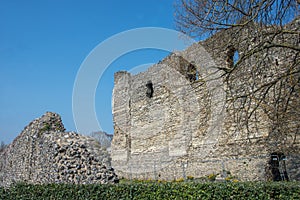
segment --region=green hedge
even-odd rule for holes
[[[0,188],[0,199],[3,200],[7,199],[38,200],[52,199],[75,200],[84,199],[88,200],[99,199],[163,199],[243,199],[300,199],[300,186],[299,182],[262,183],[260,182],[232,183],[168,183],[138,183],[128,184],[106,185],[70,185],[60,184],[40,185],[16,184],[8,189]]]

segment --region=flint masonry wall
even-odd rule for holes
[[[189,100],[185,99],[188,93],[195,89],[205,95],[205,88],[202,89],[200,81],[191,87],[188,80],[186,79],[178,72],[164,63],[162,63],[152,67],[145,73],[132,77],[127,72],[121,72],[116,74],[116,81],[119,81],[121,88],[123,84],[127,89],[120,88],[118,91],[118,85],[114,91],[114,118],[116,122],[115,127],[116,132],[114,136],[114,148],[112,149],[113,159],[117,160],[119,167],[128,172],[131,170],[138,171],[152,171],[154,162],[158,163],[162,160],[167,163],[172,161],[172,157],[184,156],[187,155],[188,145],[192,139],[189,130],[194,130],[195,134],[198,129],[198,121],[202,119],[203,123],[202,127],[207,126],[206,120],[208,113],[206,110],[206,102],[199,103],[196,96]],[[149,79],[153,82],[154,95],[151,99],[146,96],[146,89],[145,85]],[[134,170],[129,167],[138,166]],[[203,112],[199,113],[200,106]],[[185,129],[187,132],[180,132]],[[138,163],[144,166],[136,165]],[[121,90],[124,92],[117,93]]]
[[[253,168],[264,168],[268,156],[262,152],[263,158],[251,158],[253,162],[248,162],[248,156],[241,159],[231,146],[226,152],[219,142],[220,133],[223,129],[225,98],[225,93],[218,79],[204,80],[208,74],[218,75],[214,68],[199,69],[198,80],[192,82],[180,73],[179,66],[191,64],[181,56],[189,55],[188,59],[195,53],[201,51],[202,50],[193,45],[194,50],[189,49],[185,52],[171,55],[162,62],[150,68],[145,72],[132,76],[126,72],[120,72],[115,75],[114,103],[113,110],[115,125],[115,131],[112,148],[112,163],[118,174],[128,178],[146,178],[177,179],[186,175],[199,177],[214,173],[219,173],[223,170],[230,171],[243,179],[244,172]],[[199,57],[195,54],[192,60],[198,66],[212,66],[208,59]],[[152,99],[146,96],[146,84],[150,79],[153,84],[154,93]],[[263,175],[258,173],[245,175],[247,179],[257,179]],[[238,170],[237,166],[243,165],[244,161],[248,167]],[[234,146],[240,146],[236,140]]]
[[[22,132],[0,155],[0,186],[8,186],[16,182],[26,182],[35,184],[44,183],[72,183],[77,184],[104,183],[114,183],[119,180],[110,165],[110,159],[108,153],[100,147],[99,143],[90,137],[80,135],[74,132],[66,132],[61,120],[60,116],[54,113],[48,112],[46,114],[30,123]]]
[[[212,173],[220,173],[224,179],[228,171],[241,180],[270,180],[270,155],[274,152],[284,152],[287,158],[285,164],[290,180],[300,180],[299,138],[289,136],[285,139],[277,138],[271,130],[273,123],[261,107],[256,109],[253,116],[248,119],[250,127],[239,127],[233,106],[237,105],[231,102],[228,87],[234,87],[238,90],[241,85],[235,83],[242,83],[250,74],[246,68],[232,75],[238,82],[225,82],[222,77],[222,72],[219,68],[227,66],[226,49],[220,50],[209,41],[193,45],[184,51],[173,53],[161,62],[151,67],[147,71],[133,76],[127,72],[116,72],[115,77],[115,85],[113,93],[114,136],[112,144],[112,164],[119,176],[128,178],[149,179],[177,179],[186,176],[202,177]],[[147,89],[146,85],[148,81],[152,81],[154,93],[152,98],[146,96]],[[196,80],[190,80],[189,68],[192,64],[196,70]],[[295,119],[288,122],[292,127],[299,127],[299,122]],[[220,36],[221,40],[225,40],[230,36],[230,32]],[[297,128],[293,128],[289,134],[296,136]],[[279,57],[280,52],[274,52],[274,56]],[[241,43],[238,47],[243,52]],[[256,107],[255,103],[250,105]]]

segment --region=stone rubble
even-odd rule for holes
[[[110,157],[108,153],[97,141],[90,137],[81,135],[74,132],[66,132],[59,115],[55,113],[48,112],[41,117],[35,120],[28,125],[17,138],[0,153],[0,186],[7,186],[17,182],[26,182],[34,184],[53,183],[88,184],[97,184],[118,183],[118,178],[110,164]]]

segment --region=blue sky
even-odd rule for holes
[[[81,64],[89,53],[100,43],[111,36],[130,29],[142,27],[161,27],[174,29],[174,16],[173,0],[150,0],[146,1],[134,0],[127,1],[117,0],[106,1],[102,0],[94,1],[54,0],[49,1],[45,0],[32,1],[1,0],[0,5],[0,135],[0,140],[9,143],[18,135],[29,122],[48,111],[56,112],[60,114],[67,130],[76,131],[72,113],[72,94],[74,81]],[[113,73],[120,70],[128,70],[135,66],[147,63],[156,63],[169,53],[157,50],[145,50],[130,53],[117,59],[103,75],[99,83],[95,99],[97,116],[101,123],[103,130],[109,133],[113,133],[111,109],[111,94],[113,86]]]

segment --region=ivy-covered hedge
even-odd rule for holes
[[[300,183],[298,182],[263,183],[259,182],[235,183],[168,183],[136,183],[128,184],[106,185],[70,185],[60,184],[40,185],[16,184],[8,189],[0,188],[0,199],[3,200],[7,199],[38,200],[53,199],[74,200],[113,199],[173,199],[254,199],[300,199]]]

